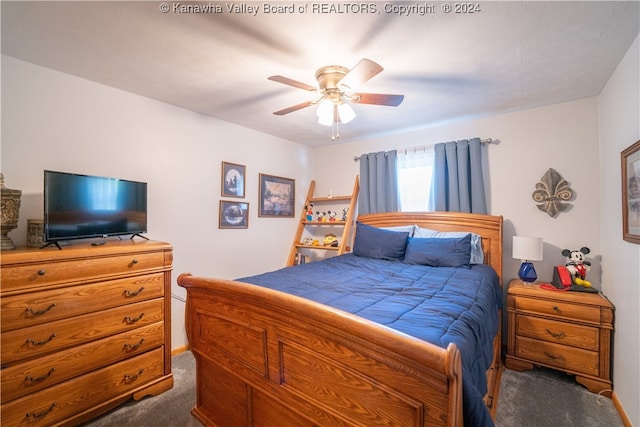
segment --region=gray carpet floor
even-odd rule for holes
[[[610,399],[590,392],[575,382],[571,376],[550,370],[536,369],[528,372],[503,371],[495,427],[624,427]],[[172,361],[172,368],[174,375],[174,388],[158,396],[146,398],[138,402],[131,401],[84,425],[86,427],[134,426],[139,427],[202,427],[201,423],[191,416],[190,411],[196,401],[195,386],[195,362],[191,352],[185,352],[175,356]]]

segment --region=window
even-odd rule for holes
[[[398,190],[400,202],[400,211],[407,212],[428,211],[431,185],[434,156],[432,147],[426,147],[425,149],[415,150],[409,150],[402,152],[398,152],[397,168],[398,172]]]

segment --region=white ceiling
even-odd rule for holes
[[[340,65],[351,68],[363,57],[379,63],[386,69],[359,88],[361,92],[405,94],[404,102],[398,107],[353,105],[357,119],[340,127],[340,142],[417,129],[444,122],[496,114],[597,95],[640,32],[640,1],[570,2],[481,2],[475,13],[443,13],[443,2],[277,2],[268,0],[257,2],[197,2],[201,7],[221,6],[222,13],[196,13],[180,9],[193,2],[156,1],[118,2],[74,1],[16,2],[2,1],[2,52],[7,55],[158,100],[309,146],[331,145],[331,128],[317,124],[314,106],[279,117],[272,112],[315,98],[314,94],[266,79],[277,74],[315,86],[315,70],[325,65]],[[431,5],[430,14],[406,16],[385,11],[385,5]],[[295,13],[265,13],[264,6],[293,5]],[[227,5],[259,7],[256,15],[227,10]],[[372,14],[347,4],[374,9]],[[318,4],[333,9],[313,11]],[[169,12],[160,10],[167,4]]]

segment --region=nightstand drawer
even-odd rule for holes
[[[561,344],[593,351],[599,351],[599,329],[594,327],[579,325],[529,316],[519,315],[516,319],[516,331],[517,335]]]
[[[516,356],[526,359],[538,362],[545,365],[571,371],[597,376],[599,373],[599,360],[598,353],[557,344],[523,337],[516,337]]]
[[[590,306],[540,299],[520,297],[516,301],[516,309],[522,311],[527,311],[539,314],[549,315],[562,317],[568,319],[580,320],[592,323],[600,323],[600,308],[595,306]]]

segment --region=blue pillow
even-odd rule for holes
[[[483,264],[484,260],[484,253],[483,253],[481,236],[475,233],[465,232],[443,232],[417,226],[412,237],[431,238],[456,238],[463,237],[470,233],[471,237],[471,245],[470,264]]]
[[[471,239],[471,235],[467,234],[464,238],[409,238],[406,249],[405,260],[408,264],[414,264],[438,267],[447,267],[470,268]]]
[[[352,254],[363,257],[390,260],[402,260],[404,257],[409,233],[405,232],[391,231],[375,227],[358,222],[357,221],[354,245]]]

